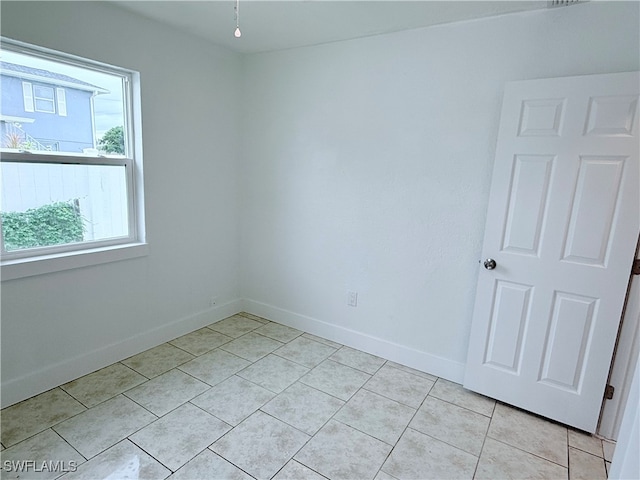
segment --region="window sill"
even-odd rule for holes
[[[97,248],[51,255],[2,261],[0,265],[0,277],[1,281],[11,280],[50,273],[78,268],[130,259],[148,255],[149,248],[147,243],[132,243],[107,247]]]

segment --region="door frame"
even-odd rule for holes
[[[610,400],[604,399],[596,432],[599,436],[613,440],[617,440],[629,394],[636,364],[640,355],[640,276],[631,275],[630,278],[616,343],[613,354],[607,384],[615,387],[614,397]],[[640,237],[639,235],[635,258],[640,260]]]

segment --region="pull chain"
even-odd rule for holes
[[[236,28],[234,32],[234,36],[237,38],[240,38],[242,34],[239,27],[239,0],[236,0],[234,10],[235,12]]]

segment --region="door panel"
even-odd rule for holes
[[[638,155],[638,72],[517,82],[506,85],[483,246],[483,258],[494,258],[497,265],[493,270],[480,269],[464,387],[587,431],[595,431],[640,225],[640,173]]]
[[[496,281],[494,306],[490,326],[489,340],[486,352],[485,364],[514,373],[518,372],[520,368],[523,336],[529,316],[529,307],[533,286],[502,281]]]
[[[567,240],[565,244],[563,260],[590,265],[605,266],[606,255],[611,246],[611,232],[619,202],[621,181],[625,162],[628,157],[581,156],[577,184],[573,198]]]
[[[585,130],[585,135],[596,136],[633,136],[633,128],[636,117],[637,105],[637,96],[609,96],[607,97],[591,97],[589,103],[589,108]]]
[[[522,109],[520,121],[519,136],[559,136],[566,99],[562,98],[558,99],[523,100]]]
[[[548,198],[549,186],[554,157],[550,155],[518,155],[513,158],[515,164],[513,168],[514,175],[509,196],[509,208],[505,228],[505,236],[502,251],[539,256],[539,244]]]
[[[539,378],[540,382],[563,388],[577,393],[584,377],[584,361],[587,357],[591,342],[594,313],[597,307],[598,299],[562,292],[555,292],[552,310],[544,348],[545,354]]]

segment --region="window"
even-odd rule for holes
[[[0,254],[3,280],[135,256],[145,253],[144,245],[141,140],[135,133],[139,131],[139,75],[135,72],[1,38],[0,73],[3,97],[0,113],[1,136],[0,163],[1,198],[0,209]]]
[[[33,85],[33,94],[35,109],[35,111],[39,112],[50,113],[55,113],[54,93],[54,89],[50,87],[39,85]]]
[[[25,112],[56,113],[55,102],[57,98],[58,114],[61,116],[67,116],[66,105],[66,94],[64,88],[55,88],[55,97],[53,87],[42,85],[32,85],[32,83],[23,81],[22,88],[24,107]]]

